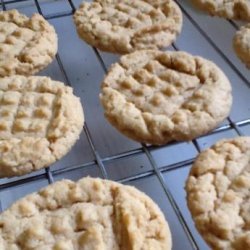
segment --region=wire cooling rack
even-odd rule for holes
[[[86,122],[80,139],[67,156],[50,167],[22,177],[0,180],[0,198],[1,210],[5,209],[17,199],[42,187],[57,180],[65,178],[76,180],[88,175],[115,180],[124,183],[133,185],[145,192],[155,200],[163,211],[169,223],[173,239],[173,249],[179,250],[200,249],[209,249],[195,229],[186,205],[184,187],[185,181],[194,159],[199,152],[222,138],[250,135],[250,72],[239,62],[232,49],[232,38],[236,30],[241,24],[226,20],[207,16],[193,9],[188,0],[177,1],[183,13],[184,21],[182,33],[170,49],[175,50],[184,50],[196,55],[201,55],[216,62],[224,71],[233,85],[234,104],[230,115],[224,123],[209,134],[187,143],[179,142],[174,142],[162,147],[156,147],[137,143],[127,139],[110,126],[103,116],[103,111],[98,100],[99,88],[104,75],[111,63],[116,62],[119,56],[101,52],[87,45],[78,38],[72,19],[72,15],[82,0],[1,0],[0,6],[3,10],[17,8],[21,12],[30,15],[35,12],[39,12],[55,27],[59,37],[59,51],[53,63],[45,70],[38,74],[49,76],[56,80],[60,80],[73,87],[76,95],[80,97],[85,110]]]

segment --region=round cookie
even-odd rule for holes
[[[164,144],[171,141],[175,141],[191,140],[206,133],[215,128],[226,118],[230,111],[232,101],[231,90],[231,86],[227,78],[221,70],[212,62],[200,57],[191,55],[184,52],[165,52],[149,50],[144,50],[122,56],[119,63],[113,64],[102,84],[102,91],[100,98],[105,111],[105,115],[109,122],[125,135],[140,142],[155,144]]]
[[[51,63],[57,51],[57,36],[53,27],[39,14],[35,14],[30,18],[21,14],[16,10],[0,11],[0,77],[8,76],[17,74],[22,75],[32,75],[44,68],[50,63]]]
[[[230,19],[237,19],[246,21],[250,21],[250,1],[248,0],[192,0],[195,6],[196,6],[202,10],[208,12],[210,15],[222,17]]]
[[[192,166],[186,185],[187,197],[188,206],[195,222],[197,228],[203,237],[212,249],[221,250],[239,250],[250,249],[250,216],[249,212],[250,206],[249,200],[250,188],[250,137],[241,137],[233,139],[222,140],[200,154]]]
[[[245,26],[242,26],[239,31],[237,31],[234,37],[233,42],[233,46],[235,51],[237,55],[243,63],[245,63],[248,68],[250,69],[250,23]]]
[[[116,0],[95,0],[90,3],[83,3],[74,15],[74,19],[79,36],[89,44],[101,50],[122,54],[128,53],[136,50],[147,49],[157,49],[167,47],[174,41],[181,30],[182,24],[182,15],[181,11],[175,2],[171,0],[160,0],[156,1],[150,0],[126,0],[122,1]]]
[[[7,177],[25,174],[47,166],[64,156],[70,149],[79,137],[79,135],[83,127],[84,117],[82,107],[79,98],[73,95],[72,88],[66,86],[60,82],[54,81],[46,77],[33,76],[29,77],[21,76],[11,76],[0,79],[0,177]]]
[[[65,180],[54,183],[36,193],[27,196],[18,201],[8,209],[0,215],[0,222],[1,226],[0,237],[0,248],[4,250],[15,249],[34,249],[39,250],[46,249],[61,250],[65,249],[69,250],[78,249],[98,249],[102,250],[106,249],[119,250],[137,249],[170,250],[172,244],[171,239],[171,235],[168,224],[158,206],[147,196],[135,188],[130,186],[126,186],[112,181],[86,177],[76,182]]]

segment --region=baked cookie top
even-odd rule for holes
[[[46,67],[50,63],[51,63],[57,51],[57,36],[53,27],[39,14],[35,14],[30,18],[20,13],[16,10],[0,11],[0,77],[8,76],[17,74],[22,75],[31,75]]]
[[[70,87],[66,87],[63,83],[51,80],[51,78],[35,76],[28,77],[22,76],[11,76],[0,79],[0,177],[7,177],[25,174],[49,165],[66,154],[78,138],[83,126],[84,117],[82,107],[78,98],[74,96]]]
[[[236,33],[233,40],[233,46],[235,51],[237,55],[243,63],[245,63],[248,68],[250,69],[250,23],[246,25],[241,27]]]
[[[233,139],[222,140],[200,154],[193,165],[188,179],[186,183],[187,199],[188,205],[197,228],[203,237],[213,249],[241,250],[246,249],[250,249],[250,216],[249,212],[250,206],[249,200],[250,180],[250,137],[241,137]]]
[[[123,54],[142,49],[155,49],[167,47],[174,41],[181,30],[182,24],[182,15],[181,11],[175,2],[171,0],[159,0],[155,1],[151,0],[126,0],[122,1],[116,0],[95,0],[90,3],[83,3],[74,15],[74,19],[79,36],[89,44],[99,49],[106,51]]]
[[[230,19],[237,19],[241,20],[250,21],[250,1],[248,0],[192,0],[193,3],[199,8],[207,12],[211,15],[219,16],[222,17]]]
[[[114,63],[103,81],[100,98],[105,111],[105,115],[112,125],[124,134],[133,139],[142,142],[153,144],[163,144],[175,140],[190,140],[208,132],[213,129],[222,121],[226,118],[229,113],[232,101],[231,90],[231,86],[227,78],[221,70],[212,62],[200,57],[191,55],[184,52],[163,52],[151,50],[145,50],[122,56],[119,63]]]
[[[39,191],[21,199],[0,215],[0,249],[7,250],[13,249],[18,250],[34,249],[38,250],[47,249],[59,250],[88,249],[102,250],[107,249],[117,250],[142,249],[167,250],[171,250],[171,236],[169,228],[164,216],[156,204],[147,195],[132,187],[123,185],[110,181],[86,177],[76,182],[68,180],[59,181]]]

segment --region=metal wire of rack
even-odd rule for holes
[[[88,142],[89,147],[93,155],[93,160],[79,164],[70,164],[66,166],[63,165],[56,169],[49,167],[45,170],[30,176],[30,175],[18,178],[10,179],[0,182],[0,193],[1,203],[4,199],[1,194],[3,191],[15,187],[20,187],[32,182],[46,179],[48,183],[53,183],[55,178],[60,175],[64,175],[70,172],[81,169],[88,169],[92,167],[97,166],[100,172],[101,177],[108,179],[110,178],[107,168],[108,163],[141,155],[145,155],[151,167],[138,173],[128,176],[118,178],[115,180],[124,183],[145,179],[148,177],[154,176],[157,180],[165,194],[167,199],[173,210],[189,242],[189,247],[185,249],[203,249],[204,245],[197,243],[197,238],[191,229],[190,231],[190,226],[186,219],[179,202],[177,202],[176,197],[165,177],[165,174],[172,171],[178,171],[189,166],[193,163],[195,156],[173,163],[160,166],[157,163],[153,153],[156,150],[163,148],[142,144],[134,148],[121,152],[113,154],[109,154],[104,156],[100,153],[93,138],[93,132],[89,128],[87,119],[83,131]],[[201,37],[206,40],[209,45],[222,59],[229,67],[231,71],[239,77],[249,89],[250,85],[248,76],[239,68],[206,32],[192,15],[190,11],[187,7],[188,5],[187,1],[178,0],[177,2],[181,9],[185,18],[189,21],[192,26]],[[15,8],[15,4],[26,3],[35,7],[34,11],[38,12],[48,20],[58,19],[72,16],[77,7],[75,0],[59,0],[58,2],[62,2],[68,6],[67,10],[58,11],[55,9],[52,14],[48,14],[44,13],[42,5],[51,2],[56,2],[55,0],[1,0],[0,7],[4,10],[11,8]],[[227,118],[227,122],[223,124],[208,135],[202,136],[205,138],[212,135],[219,134],[229,131],[234,131],[237,136],[241,136],[247,134],[241,129],[250,125],[250,114],[246,118],[235,121],[231,116]],[[64,80],[65,84],[74,87],[68,74],[67,68],[65,69],[63,61],[59,52],[56,56],[56,61]],[[107,72],[107,64],[102,53],[96,49],[92,48],[97,59],[101,66],[103,73]],[[198,138],[191,142],[197,153],[202,150]],[[167,153],[168,148],[174,146],[178,146],[181,142],[173,142],[163,147]],[[231,21],[225,21],[236,30],[239,27],[238,23]],[[174,43],[172,47],[175,51],[180,49],[178,43]],[[177,247],[174,244],[174,249],[181,249]]]

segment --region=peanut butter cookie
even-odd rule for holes
[[[66,87],[63,83],[51,80],[51,78],[34,76],[30,77],[20,76],[11,76],[0,79],[0,177],[7,177],[25,174],[40,169],[53,163],[68,152],[78,138],[83,126],[84,117],[82,107],[78,98],[74,96],[70,87]]]
[[[122,1],[116,0],[94,0],[92,3],[84,2],[74,14],[74,19],[79,36],[89,44],[99,49],[106,51],[123,54],[142,49],[155,49],[167,47],[174,41],[181,30],[182,24],[182,15],[181,11],[175,2],[171,0],[162,0],[158,1],[148,0],[126,0]]]
[[[250,180],[250,137],[240,137],[234,139],[222,140],[200,154],[192,167],[186,184],[187,198],[188,206],[195,222],[197,228],[203,237],[213,250],[241,250],[250,249],[250,204],[249,200]]]
[[[248,68],[250,69],[250,23],[246,25],[241,27],[239,31],[237,31],[234,37],[233,42],[233,46],[235,51],[237,55],[243,63],[245,63]]]
[[[192,0],[193,3],[199,8],[207,12],[211,15],[216,16],[218,16],[230,19],[237,19],[241,20],[250,21],[250,1],[248,0]]]
[[[66,250],[94,249],[97,250],[127,250],[132,249],[171,250],[171,236],[169,228],[164,216],[156,204],[147,195],[132,187],[123,185],[110,181],[91,178],[84,178],[75,183],[68,180],[60,181],[47,187],[36,193],[29,195],[18,201],[7,210],[0,215],[0,223],[1,227],[0,236],[0,246],[1,250],[8,250],[12,249],[19,250],[33,249],[40,250]]]
[[[102,84],[102,91],[100,96],[104,109],[106,117],[112,125],[125,135],[140,142],[155,144],[163,144],[175,140],[179,141],[186,140],[191,140],[208,132],[217,127],[229,114],[232,102],[231,86],[225,74],[212,62],[200,57],[191,55],[184,52],[163,52],[151,50],[142,50],[121,57],[120,62],[112,65]]]
[[[57,51],[57,36],[53,27],[39,14],[35,14],[30,18],[21,14],[16,10],[0,11],[0,77],[15,75],[32,75],[44,68],[50,63],[51,63]]]

